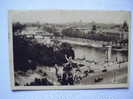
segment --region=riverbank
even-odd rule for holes
[[[104,65],[90,65],[89,69],[88,66],[85,65],[85,66],[79,68],[80,72],[81,71],[80,75],[82,78],[79,83],[75,83],[75,85],[81,85],[98,84],[106,84],[127,83],[128,77],[128,63],[127,62],[119,64],[113,63],[108,66],[105,66],[107,71],[103,72],[103,71],[105,68],[105,67],[102,66]],[[45,77],[41,74],[45,73],[47,74],[47,78],[50,83],[51,81],[53,85],[60,85],[60,83],[59,83],[56,75],[56,71],[54,67],[43,66],[39,66],[34,70],[28,70],[25,74],[27,75],[23,76],[19,74],[17,74],[17,76],[15,80],[18,83],[22,86],[27,85],[29,85],[32,81],[33,83],[35,79],[42,79]],[[84,77],[82,76],[84,76],[84,72],[90,69],[90,68],[95,72],[89,73],[88,72],[88,76]],[[99,78],[97,77],[103,77],[103,79],[101,81],[97,82],[95,82],[95,78]],[[75,72],[76,68],[75,69],[74,67],[73,72]],[[60,69],[63,67],[59,67]]]

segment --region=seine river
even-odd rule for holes
[[[75,54],[75,58],[84,59],[93,61],[97,61],[98,62],[103,61],[107,59],[107,55],[106,52],[107,54],[107,49],[103,48],[96,48],[83,46],[75,45],[73,45],[73,47]],[[118,60],[119,61],[127,60],[128,57],[123,53],[121,52],[112,51],[111,54],[111,60],[114,61]]]

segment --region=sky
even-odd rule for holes
[[[125,21],[130,22],[130,12],[124,11],[97,11],[81,10],[46,10],[42,11],[36,10],[27,11],[26,9],[25,11],[19,10],[21,11],[17,10],[19,11],[9,11],[9,18],[10,18],[12,22],[20,22],[24,23],[28,22],[32,22],[49,23],[65,23],[78,22],[80,21],[88,23],[86,22],[106,23],[117,23],[115,24],[123,23]]]

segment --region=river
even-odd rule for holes
[[[82,46],[76,45],[72,45],[73,49],[75,53],[75,59],[80,58],[81,59],[85,58],[84,59],[98,62],[105,61],[107,57],[106,52],[107,54],[107,49],[101,48],[97,48]],[[128,58],[124,53],[120,52],[112,51],[111,54],[111,59],[112,61],[116,61],[116,57],[118,61],[128,60],[126,59]]]

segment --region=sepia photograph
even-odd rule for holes
[[[9,49],[11,86],[12,90],[29,90],[52,89],[85,89],[108,88],[128,88],[129,84],[130,74],[129,76],[130,66],[130,21],[131,13],[127,11],[102,11],[80,10],[30,10],[26,11],[22,10],[10,10],[9,13]]]

